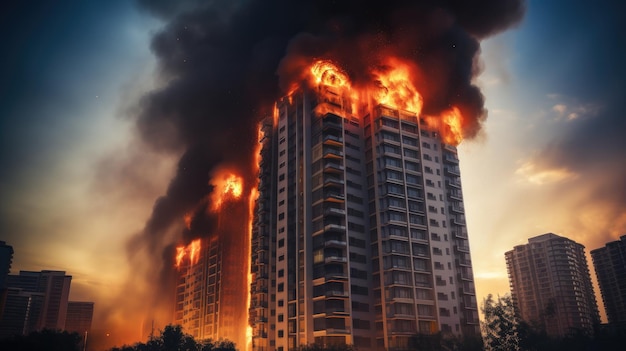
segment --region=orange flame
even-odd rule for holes
[[[178,268],[180,268],[183,260],[186,254],[185,246],[180,246],[176,248],[176,256],[175,260],[176,260],[175,266]]]
[[[258,179],[256,186],[252,187],[248,200],[249,211],[248,222],[248,232],[249,236],[248,243],[248,252],[252,253],[252,240],[253,224],[255,205],[259,195],[257,188],[258,184]],[[255,150],[254,158],[252,167],[255,173],[259,172],[260,167],[262,144],[261,142],[264,136],[261,125],[259,125],[258,140]],[[252,341],[253,331],[252,326],[248,323],[246,330],[246,341],[247,339],[246,351],[250,351],[252,348]],[[247,286],[250,288],[252,284],[253,276],[251,271],[252,261],[252,256],[248,254],[248,271],[247,278],[248,276]],[[250,289],[248,289],[246,306],[249,314],[251,300],[251,294]]]
[[[440,133],[442,137],[443,142],[447,144],[455,146],[459,144],[463,139],[463,131],[462,127],[463,117],[459,109],[455,106],[450,109],[446,110],[440,114],[440,118],[443,124],[440,128]]]
[[[196,239],[186,246],[179,246],[176,248],[175,267],[180,269],[182,264],[185,257],[188,257],[190,265],[193,265],[198,263],[200,257],[201,243],[201,239]]]
[[[325,85],[337,88],[350,88],[350,81],[348,77],[344,72],[331,62],[326,60],[319,60],[314,63],[311,67],[311,73],[314,79],[314,85]]]
[[[370,94],[378,104],[383,104],[393,108],[407,110],[419,115],[423,104],[421,96],[411,81],[411,71],[409,65],[398,59],[393,58],[389,58],[387,65],[388,69],[384,70],[375,68],[372,72],[376,78],[377,85]]]
[[[420,116],[423,105],[423,98],[413,83],[416,69],[411,63],[394,57],[388,57],[384,65],[372,68],[370,72],[374,78],[374,82],[366,87],[353,88],[349,78],[346,73],[331,62],[326,60],[315,61],[310,68],[310,78],[311,84],[318,87],[325,86],[331,87],[344,97],[349,96],[352,101],[351,111],[358,111],[357,106],[367,106],[368,102],[385,105],[394,109],[408,111]],[[454,106],[444,111],[438,116],[423,116],[427,121],[428,127],[438,129],[443,143],[456,146],[463,140],[463,117],[459,109]],[[318,104],[314,111],[318,114],[334,113],[339,115],[343,115],[340,110],[344,110],[343,100],[336,100],[342,103]]]
[[[198,263],[200,256],[201,243],[201,239],[195,239],[188,245],[189,255],[189,259],[192,265]]]
[[[213,178],[215,188],[213,194],[213,210],[215,211],[219,210],[224,202],[230,200],[235,200],[241,197],[243,190],[243,181],[241,177],[229,171],[219,171],[217,176]]]

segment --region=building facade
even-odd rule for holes
[[[2,317],[8,293],[7,278],[10,272],[14,251],[12,245],[7,245],[5,241],[0,241],[0,320]]]
[[[609,324],[622,329],[626,329],[626,235],[622,235],[619,240],[607,243],[605,247],[596,249],[591,252],[593,262],[601,293],[605,308]]]
[[[65,271],[58,271],[44,270],[39,272],[33,271],[20,271],[19,275],[8,275],[7,282],[9,288],[14,288],[15,293],[21,296],[30,295],[32,302],[41,298],[36,296],[42,295],[43,299],[40,313],[35,321],[31,311],[29,313],[31,320],[31,330],[51,329],[54,330],[63,330],[65,325],[70,287],[72,276],[66,275]]]
[[[566,238],[550,233],[528,239],[528,244],[515,246],[514,249],[505,253],[506,262],[513,301],[521,318],[525,321],[531,323],[538,323],[549,335],[562,337],[574,332],[580,331],[591,333],[599,322],[599,314],[585,254],[584,246]]]
[[[94,302],[73,301],[69,301],[67,310],[65,326],[65,330],[69,332],[76,332],[82,336],[90,332],[93,318],[94,308]]]
[[[250,314],[253,350],[284,351],[308,344],[350,344],[361,350],[400,350],[412,348],[411,342],[416,335],[441,332],[461,336],[479,336],[478,317],[468,240],[465,222],[457,153],[455,147],[444,144],[435,129],[414,113],[375,103],[357,104],[332,86],[321,84],[313,89],[302,88],[277,102],[274,116],[265,120],[262,125],[259,191],[252,233],[252,281]]]
[[[178,265],[174,323],[182,326],[185,333],[189,334],[198,340],[213,339],[227,339],[235,343],[239,349],[245,350],[247,343],[247,320],[248,274],[249,261],[246,256],[249,250],[241,238],[241,233],[247,232],[249,224],[243,219],[248,217],[248,207],[225,203],[221,209],[229,214],[218,219],[217,234],[192,241],[185,249],[185,253]]]

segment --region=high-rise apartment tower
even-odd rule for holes
[[[593,250],[591,254],[609,324],[622,329],[626,329],[626,235],[622,235],[619,240],[610,242],[603,247]]]
[[[528,244],[515,246],[513,250],[506,252],[505,256],[513,301],[522,319],[530,323],[537,323],[542,326],[549,335],[562,337],[574,332],[580,331],[590,333],[599,322],[599,315],[585,253],[584,246],[566,238],[550,233],[528,239]]]
[[[455,147],[443,143],[435,129],[414,113],[371,102],[357,104],[332,86],[321,84],[313,89],[302,87],[277,102],[274,116],[264,121],[262,127],[259,193],[252,235],[252,286],[250,322],[253,327],[252,349],[263,351],[285,351],[307,344],[351,344],[362,350],[399,350],[412,348],[411,341],[418,334],[448,333],[458,335],[479,336],[477,308],[460,181],[459,163]]]

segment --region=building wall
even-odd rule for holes
[[[76,332],[82,335],[90,332],[91,328],[94,310],[94,303],[91,302],[68,301],[67,315],[64,329],[69,332]]]
[[[513,300],[520,313],[521,318],[530,323],[539,323],[549,335],[564,336],[577,330],[590,333],[599,322],[599,315],[583,246],[569,239],[550,233],[529,239],[528,245],[520,245],[505,253],[506,260]]]
[[[437,134],[430,130],[413,114],[377,106],[353,112],[351,100],[329,87],[320,86],[316,92],[300,90],[278,101],[275,116],[266,120],[263,125],[259,191],[253,234],[253,281],[250,314],[254,349],[284,351],[305,344],[352,344],[361,349],[409,349],[411,337],[418,333],[442,332],[460,335],[479,335],[477,311],[472,271],[464,219],[456,148],[442,144]],[[396,142],[386,137],[395,133]]]
[[[53,271],[45,270],[40,272],[24,271],[20,271],[19,275],[9,275],[7,278],[7,283],[9,287],[22,289],[24,292],[41,293],[43,297],[43,304],[41,308],[41,315],[31,329],[34,330],[47,329],[60,330],[64,329],[71,281],[72,277],[65,274],[65,271]],[[30,323],[35,323],[32,319]]]
[[[605,247],[591,251],[592,258],[601,293],[608,319],[608,323],[626,330],[626,234],[617,241],[607,243]]]

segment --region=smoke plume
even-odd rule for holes
[[[274,100],[284,94],[290,85],[299,82],[302,69],[314,59],[324,58],[332,60],[345,69],[354,83],[369,81],[371,66],[384,70],[382,58],[389,54],[414,63],[418,70],[413,83],[424,96],[424,113],[435,114],[453,105],[458,106],[469,121],[463,135],[470,138],[478,133],[487,114],[482,93],[472,82],[479,72],[480,40],[504,30],[518,23],[524,15],[524,0],[460,0],[388,1],[381,3],[354,1],[275,1],[261,0],[239,1],[161,1],[139,0],[139,6],[166,22],[164,28],[153,37],[151,47],[158,60],[163,86],[146,94],[140,102],[140,112],[136,117],[137,131],[142,140],[154,151],[166,154],[182,153],[177,170],[165,194],[157,200],[142,232],[133,237],[129,244],[129,250],[137,260],[137,252],[143,252],[151,267],[144,278],[155,287],[153,297],[168,302],[173,293],[168,255],[173,258],[173,244],[210,234],[216,222],[206,210],[208,196],[212,190],[210,174],[215,167],[226,163],[244,178],[244,194],[248,194],[256,175],[252,172],[253,152],[257,134],[257,122],[269,113]],[[193,213],[190,229],[182,229],[183,215]]]

